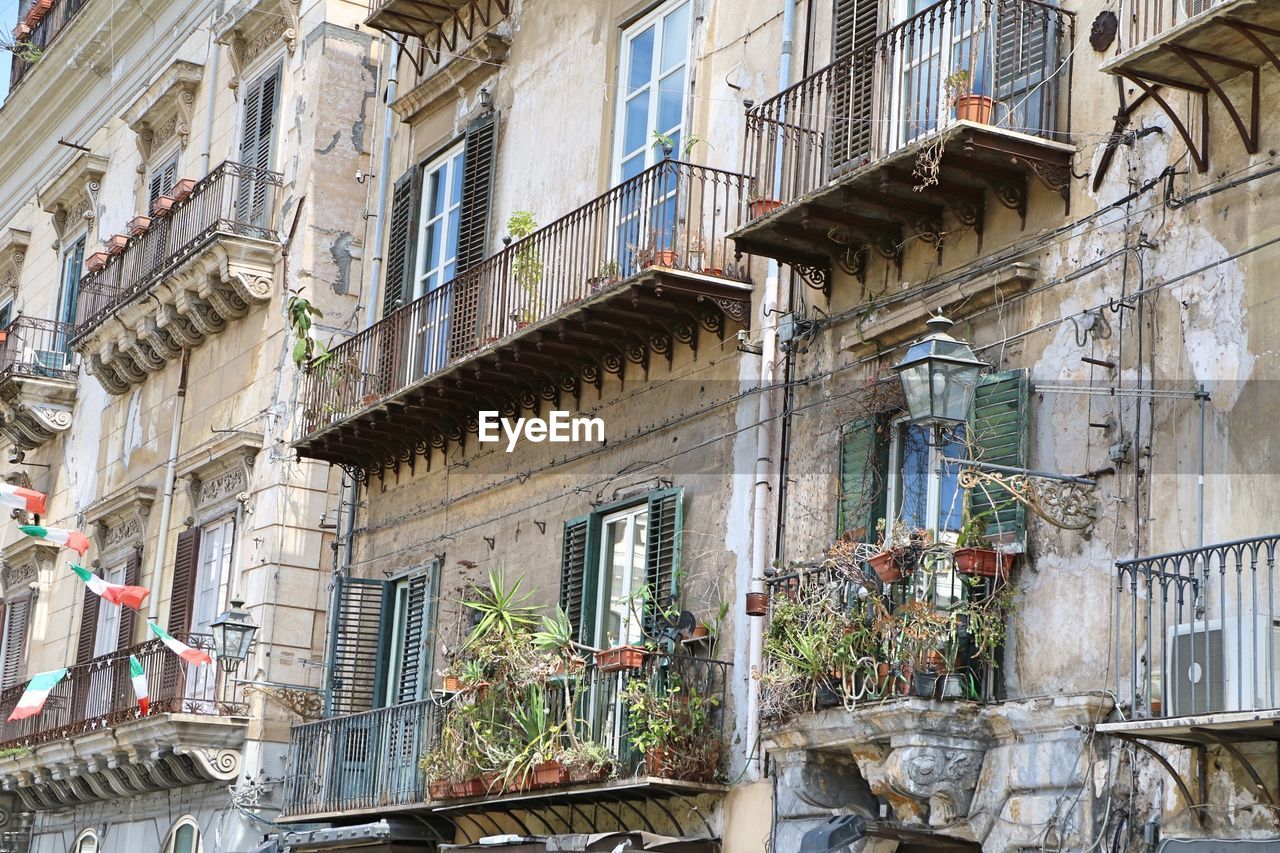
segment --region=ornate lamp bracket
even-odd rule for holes
[[[1096,481],[1085,478],[954,458],[944,457],[943,461],[963,466],[958,478],[958,485],[964,489],[995,487],[1002,489],[1042,520],[1060,529],[1073,530],[1084,530],[1092,525],[1097,516]]]

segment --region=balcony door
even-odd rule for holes
[[[239,224],[262,229],[267,227],[269,217],[268,202],[271,197],[268,183],[263,174],[273,168],[279,113],[282,67],[277,65],[250,82],[244,89],[239,157],[242,169],[236,189],[236,213]]]
[[[422,299],[413,316],[415,326],[410,348],[409,375],[414,378],[431,374],[444,366],[448,358],[450,326],[455,293],[453,282],[457,272],[463,177],[464,145],[458,144],[430,161],[423,166],[415,270],[410,301]]]
[[[54,351],[33,353],[34,358],[42,363],[49,362],[52,369],[62,369],[69,360],[71,355],[69,330],[77,323],[79,310],[81,277],[83,272],[86,237],[82,235],[77,239],[71,242],[62,255],[61,266],[61,286],[57,319],[63,325],[57,332]]]
[[[663,160],[665,154],[655,138],[656,133],[672,140],[673,157],[680,157],[687,137],[688,72],[691,44],[691,0],[665,4],[627,28],[622,34],[618,84],[618,111],[615,119],[613,181],[616,185],[629,181]],[[662,262],[654,256],[674,246],[677,215],[677,184],[674,173],[655,174],[652,180],[620,195],[614,256],[621,258],[624,275],[631,275],[647,262]]]
[[[107,715],[116,709],[116,701],[119,661],[109,666],[95,666],[90,675],[90,686],[86,710],[86,719]],[[97,660],[118,650],[121,618],[121,606],[113,604],[103,599],[97,599],[98,610],[93,649],[93,659]],[[125,566],[121,565],[102,572],[103,579],[109,583],[125,584]]]
[[[202,527],[200,538],[200,554],[197,566],[191,625],[191,634],[210,636],[212,623],[226,607],[235,539],[235,521],[229,517]],[[215,699],[216,667],[206,666],[188,666],[188,700],[211,704]],[[191,645],[200,645],[198,640]]]

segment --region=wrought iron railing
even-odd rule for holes
[[[71,666],[65,678],[52,689],[40,714],[14,722],[6,722],[25,690],[25,683],[13,684],[0,695],[0,749],[30,747],[117,725],[142,717],[130,675],[130,656],[136,656],[146,673],[151,713],[177,713],[216,716],[243,716],[246,706],[233,700],[236,691],[229,686],[218,663],[201,666],[185,663],[158,640],[152,640]],[[177,634],[178,638],[193,648],[212,654],[212,637],[204,634]]]
[[[18,376],[49,378],[67,380],[76,378],[76,370],[73,364],[70,343],[72,328],[69,324],[19,315],[0,334],[0,378]]]
[[[839,177],[941,131],[960,118],[1058,141],[1069,135],[1070,45],[1074,44],[1074,15],[1053,5],[1032,0],[942,0],[876,36],[874,40],[748,111],[743,171],[756,176],[750,220],[765,215],[779,203],[788,203]]]
[[[44,14],[27,35],[16,38],[12,49],[13,55],[11,69],[10,90],[20,82],[30,69],[38,63],[43,54],[77,13],[87,4],[88,0],[52,0],[52,6]]]
[[[1165,32],[1197,15],[1207,12],[1218,6],[1224,5],[1231,0],[1129,0],[1121,16],[1122,24],[1121,50],[1132,49],[1158,37]]]
[[[84,276],[81,283],[75,331],[77,337],[85,334],[125,303],[144,293],[159,280],[222,233],[277,242],[281,239],[277,226],[277,193],[283,182],[282,174],[226,160],[197,183],[187,196],[175,202],[167,213],[155,212],[147,230],[129,239],[123,251],[110,257],[105,266]]]
[[[461,359],[597,294],[622,287],[628,279],[649,267],[669,268],[746,281],[747,270],[727,236],[738,224],[749,179],[738,174],[667,159],[501,251],[332,348],[331,354],[304,376],[302,434],[311,434],[397,392]]]
[[[1115,616],[1117,694],[1138,718],[1167,718],[1223,712],[1280,709],[1280,588],[1277,584],[1276,561],[1280,535],[1271,535],[1118,562]]]
[[[292,727],[288,763],[289,770],[282,813],[287,817],[366,811],[424,803],[430,798],[427,779],[419,761],[435,744],[448,715],[470,699],[465,693],[448,698],[432,698]],[[656,691],[677,683],[686,695],[697,695],[709,715],[708,737],[712,743],[723,745],[731,663],[686,656],[650,656],[641,668],[606,672],[589,664],[581,673],[555,678],[546,687],[553,723],[563,722],[566,703],[572,710],[575,736],[604,746],[614,765],[612,774],[621,779],[654,774],[655,766],[632,747],[627,735],[628,710],[622,697],[628,683],[643,679]],[[716,760],[723,757],[713,748],[707,752]],[[567,688],[569,700],[561,698]]]

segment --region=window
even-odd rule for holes
[[[29,591],[12,597],[0,607],[0,621],[3,625],[3,630],[0,634],[0,689],[11,687],[21,682],[25,672],[25,647],[31,600]]]
[[[623,31],[619,72],[619,104],[615,127],[614,183],[632,178],[661,159],[663,154],[653,141],[653,134],[657,132],[672,138],[677,154],[682,150],[688,87],[687,70],[691,40],[691,2],[667,3]]]
[[[1007,548],[1019,550],[1025,545],[1025,510],[1000,488],[976,489],[964,494],[957,486],[958,466],[942,462],[943,457],[962,458],[968,453],[981,462],[1025,468],[1028,458],[1029,382],[1026,371],[1017,370],[983,376],[976,390],[969,424],[945,447],[929,447],[925,430],[911,425],[897,415],[868,417],[846,427],[840,443],[837,532],[865,541],[875,541],[877,524],[883,519],[888,529],[896,520],[946,536],[959,530],[966,506],[972,516],[988,518],[985,535]]]
[[[390,645],[386,666],[384,705],[391,705],[423,699],[431,681],[433,635],[428,629],[434,622],[430,615],[434,604],[437,570],[434,564],[431,568],[391,582],[387,607],[390,611]]]
[[[248,84],[244,91],[239,156],[241,165],[249,170],[238,179],[236,213],[240,222],[264,228],[270,212],[267,208],[267,202],[270,197],[267,180],[257,176],[262,172],[271,170],[274,164],[274,150],[280,100],[281,66],[277,65]]]
[[[12,312],[13,304],[12,300],[5,300],[0,306],[0,329],[7,328],[13,319]]]
[[[234,518],[229,517],[201,527],[200,543],[201,547],[196,579],[193,614],[190,630],[194,633],[208,633],[212,622],[225,608],[235,534]]]
[[[178,159],[178,154],[174,153],[171,157],[159,162],[148,171],[148,197],[147,210],[151,210],[155,202],[160,196],[169,194],[177,181]]]
[[[416,251],[416,266],[410,298],[415,300],[423,296],[430,296],[419,316],[419,324],[415,338],[416,346],[411,352],[411,370],[417,375],[428,375],[443,366],[447,358],[450,314],[456,294],[445,287],[456,275],[462,189],[463,147],[458,145],[426,164],[423,169],[419,216],[420,225]]]
[[[61,290],[59,300],[58,319],[62,324],[72,325],[76,324],[80,283],[83,271],[86,237],[82,235],[64,249],[62,257]],[[66,345],[69,341],[64,343],[63,350],[69,354],[69,350]]]
[[[582,642],[599,647],[608,644],[637,642],[657,631],[657,611],[672,604],[677,598],[682,517],[682,490],[667,488],[620,506],[609,507],[564,524],[560,602]]]
[[[99,853],[100,847],[98,839],[93,830],[84,830],[76,839],[73,843],[70,849],[70,853]]]
[[[118,647],[121,617],[121,607],[101,598],[97,598],[98,610],[95,634],[93,655],[96,657],[116,651]],[[125,584],[125,566],[122,565],[101,573],[106,582],[114,584]]]
[[[175,824],[163,849],[164,853],[202,853],[203,849],[201,837],[198,827],[193,819],[189,817],[184,817]]]

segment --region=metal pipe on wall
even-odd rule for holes
[[[182,353],[178,387],[175,400],[168,455],[165,470],[164,485],[156,546],[154,555],[150,588],[148,619],[154,623],[158,620],[159,604],[169,529],[171,521],[173,497],[176,480],[176,467],[178,458],[187,387],[189,360],[189,350],[184,349]]]
[[[385,216],[390,175],[389,164],[392,137],[395,127],[396,118],[391,106],[396,96],[398,79],[398,67],[401,51],[400,43],[392,40],[388,65],[388,76],[386,85],[383,130],[377,168],[377,194],[374,213],[375,223],[370,242],[370,262],[366,285],[366,294],[362,323],[368,326],[376,315],[383,256],[383,241]]]
[[[776,370],[777,336],[773,319],[777,305],[780,272],[778,262],[770,258],[761,302],[762,336],[760,381],[762,390],[758,400],[755,471],[750,592],[764,592],[765,569],[768,565],[770,490],[773,473],[771,459],[773,450],[774,384]],[[764,623],[762,617],[752,617],[750,621],[748,682],[746,768],[748,778],[755,780],[761,778],[760,747],[760,682],[751,675],[759,670],[762,662]],[[778,90],[785,91],[790,85],[796,0],[787,0],[784,4]],[[780,186],[783,164],[780,148],[774,164],[774,186]]]

